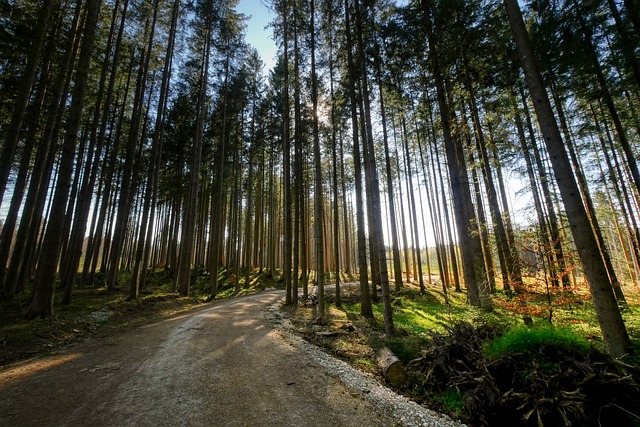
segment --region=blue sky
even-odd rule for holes
[[[246,42],[256,48],[260,54],[265,65],[265,73],[269,71],[274,66],[277,49],[273,37],[273,32],[271,28],[264,28],[275,18],[272,12],[267,6],[264,0],[240,0],[236,10],[250,17],[247,22],[246,37]]]

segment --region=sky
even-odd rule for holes
[[[274,18],[274,14],[267,6],[264,0],[240,0],[236,10],[250,17],[247,23],[246,34],[245,38],[248,44],[256,48],[260,54],[265,65],[265,73],[272,69],[275,63],[275,57],[277,52],[277,48],[273,39],[273,32],[272,28],[265,28]]]

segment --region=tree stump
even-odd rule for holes
[[[397,386],[402,386],[406,385],[408,378],[407,373],[402,363],[389,348],[385,347],[378,352],[377,359],[377,363],[381,370],[383,377],[387,383]]]

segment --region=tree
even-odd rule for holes
[[[461,249],[465,281],[469,296],[470,303],[474,305],[485,306],[489,305],[489,297],[483,277],[483,263],[481,245],[471,197],[465,159],[460,141],[453,138],[451,134],[449,109],[446,98],[444,81],[440,67],[439,48],[433,31],[430,0],[422,0],[425,26],[429,43],[429,49],[433,75],[436,85],[438,102],[444,137],[444,144],[448,163],[449,175],[453,197],[454,209],[459,244]]]
[[[34,26],[32,43],[27,58],[24,72],[21,78],[16,100],[2,149],[0,159],[0,206],[1,206],[18,143],[19,138],[32,89],[38,69],[40,56],[44,43],[54,2],[53,0],[45,0],[40,8],[36,22]]]
[[[518,3],[514,0],[503,0],[521,64],[525,72],[525,78],[534,103],[536,113],[560,191],[574,239],[588,280],[603,336],[609,352],[615,357],[619,357],[631,351],[631,344],[618,307],[606,269],[599,252],[596,239],[592,231],[587,213],[580,197],[580,193],[558,128],[536,59],[534,50],[529,38]]]
[[[214,10],[208,9],[214,5],[206,4],[202,13],[204,20],[201,60],[196,116],[195,133],[191,155],[187,196],[184,211],[184,218],[182,222],[182,230],[179,255],[174,287],[179,289],[181,295],[186,296],[190,294],[190,275],[195,236],[196,216],[198,197],[203,140],[204,124],[206,113],[206,100],[207,96],[211,45]]]
[[[154,223],[158,191],[158,180],[165,126],[169,91],[171,80],[173,57],[180,5],[180,0],[174,0],[171,14],[170,27],[164,63],[155,124],[155,131],[152,138],[152,150],[144,204],[140,235],[136,252],[136,258],[130,284],[129,299],[138,299],[140,287],[144,285],[147,267],[152,246],[152,227]]]
[[[62,240],[62,229],[64,221],[64,213],[71,181],[74,157],[81,117],[84,106],[91,55],[93,51],[98,16],[101,0],[87,0],[87,12],[82,45],[77,68],[74,88],[62,151],[57,182],[51,212],[38,262],[38,266],[33,287],[33,296],[26,314],[27,318],[44,317],[51,316],[53,311],[54,285]]]
[[[348,84],[348,92],[350,101],[352,133],[353,155],[355,181],[356,201],[356,218],[357,238],[361,307],[361,315],[368,317],[373,317],[372,307],[368,281],[368,273],[366,257],[366,247],[364,227],[364,217],[362,183],[362,168],[361,164],[359,127],[358,123],[357,108],[357,101],[355,84],[356,78],[356,72],[353,54],[353,50],[352,33],[349,2],[345,0],[344,3],[345,23],[347,60]]]

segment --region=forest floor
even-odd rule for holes
[[[138,301],[126,301],[125,291],[108,292],[103,288],[77,288],[72,305],[62,306],[56,298],[54,318],[24,321],[20,309],[0,311],[0,425],[133,425],[186,425],[184,419],[199,426],[199,418],[182,418],[196,406],[223,425],[256,425],[267,416],[270,425],[318,425],[316,412],[295,420],[296,405],[305,406],[312,402],[290,397],[289,391],[315,397],[312,404],[331,414],[326,425],[412,425],[376,415],[375,404],[359,398],[372,396],[369,385],[344,390],[335,376],[319,375],[318,360],[298,359],[303,356],[293,341],[273,335],[272,326],[260,320],[259,309],[283,298],[263,289],[282,285],[266,276],[252,276],[251,285],[237,292],[227,283],[218,297],[233,299],[205,303],[206,296],[184,298],[167,290],[165,273],[159,272]],[[441,288],[429,284],[423,294],[411,283],[393,295],[394,319],[398,333],[392,338],[385,337],[381,304],[374,304],[374,320],[359,316],[359,291],[356,283],[342,284],[342,306],[336,306],[334,288],[328,285],[326,320],[319,325],[317,307],[312,300],[300,300],[297,308],[281,308],[288,325],[283,334],[295,334],[380,383],[385,383],[375,359],[379,348],[389,347],[409,369],[409,384],[394,390],[425,406],[472,425],[537,425],[536,416],[549,426],[566,416],[583,420],[582,425],[604,425],[599,418],[586,413],[590,407],[617,408],[622,401],[616,393],[620,389],[640,403],[639,358],[625,359],[622,364],[612,363],[597,350],[604,348],[588,293],[584,288],[548,293],[539,288],[515,298],[498,293],[493,296],[494,308],[488,311],[467,306],[464,293],[448,292],[448,305]],[[507,329],[518,328],[525,317],[532,317],[536,327],[548,325],[550,318],[559,329],[568,328],[592,350],[585,355],[553,349],[552,357],[520,363],[517,354],[498,359],[487,359],[482,351],[487,342]],[[636,350],[640,355],[640,292],[634,287],[626,287],[629,307],[622,313]],[[512,384],[499,392],[494,377],[487,377],[492,390],[467,388],[479,379],[478,371],[501,371]],[[260,388],[273,389],[276,405],[293,404],[293,414],[273,413],[258,404],[264,393]],[[515,395],[520,399],[508,420],[503,407],[485,416],[482,410]],[[225,385],[227,393],[209,389],[205,397],[192,397],[187,390],[212,383]],[[332,398],[349,401],[348,413],[336,412]],[[594,402],[585,394],[614,395],[613,402]],[[199,278],[193,294],[205,295],[207,278]],[[640,417],[633,414],[621,425],[640,426]],[[537,379],[538,384],[513,385],[518,378]],[[547,393],[552,383],[562,396]],[[60,414],[49,419],[52,407],[60,408]],[[261,356],[265,350],[277,349],[277,355]],[[522,391],[539,387],[537,397]],[[447,368],[438,372],[434,356]],[[468,372],[460,368],[460,364],[474,365]],[[332,366],[336,372],[345,372],[344,366]],[[500,325],[502,332],[483,326]],[[231,377],[220,378],[223,367]],[[244,403],[258,399],[249,409]],[[309,294],[317,292],[311,282]],[[238,375],[238,388],[231,378]],[[223,418],[216,418],[209,405]],[[364,420],[355,424],[351,417]],[[454,384],[441,380],[454,378]],[[523,423],[523,410],[529,419]],[[548,351],[545,346],[534,351]]]
[[[167,316],[192,309],[201,305],[203,300],[195,297],[181,297],[177,294],[161,291],[146,291],[138,301],[125,301],[126,295],[121,292],[108,292],[103,288],[78,290],[72,304],[67,306],[56,306],[53,318],[47,319],[36,318],[28,321],[23,318],[21,308],[17,307],[10,311],[4,310],[0,314],[0,367],[7,364],[47,354],[91,337],[107,337],[123,329],[134,327],[150,320]]]
[[[396,333],[392,338],[385,337],[382,304],[374,304],[374,319],[359,315],[359,287],[353,283],[342,286],[341,304],[337,307],[333,290],[327,292],[327,310],[323,324],[318,326],[317,305],[312,301],[304,301],[297,307],[284,309],[290,319],[293,331],[329,353],[384,383],[376,358],[380,348],[389,347],[407,367],[409,382],[404,386],[387,385],[392,389],[429,408],[473,426],[550,425],[573,425],[594,426],[611,425],[640,427],[640,314],[640,293],[636,287],[626,287],[628,305],[623,314],[637,356],[614,360],[601,351],[604,347],[588,292],[584,289],[559,290],[546,294],[538,289],[516,298],[497,293],[493,296],[494,307],[490,310],[475,309],[466,305],[464,292],[449,292],[446,299],[439,287],[429,285],[423,294],[415,284],[406,284],[400,292],[392,295]],[[487,356],[488,342],[497,341],[503,334],[509,341],[497,356]],[[529,328],[524,325],[524,318],[532,319],[534,325]]]
[[[160,318],[155,322],[135,325],[120,333],[91,338],[45,356],[5,367],[0,373],[0,425],[31,426],[177,426],[194,425],[255,426],[259,425],[296,426],[387,426],[396,424],[347,388],[337,379],[323,370],[308,356],[283,339],[276,330],[269,327],[262,313],[266,307],[282,298],[282,291],[268,291],[260,294],[217,302],[180,314]]]

